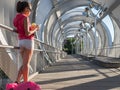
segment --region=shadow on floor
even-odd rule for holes
[[[119,79],[120,81],[120,75],[116,76],[103,79],[90,82],[77,85],[73,86],[65,87],[66,88],[56,89],[59,90],[114,90],[112,89],[116,90],[120,90],[120,84]],[[119,86],[119,89],[115,89],[113,88],[118,88]],[[119,82],[114,82],[117,80]]]
[[[92,61],[85,60],[79,57],[81,56],[77,55],[71,55],[73,56],[70,55],[64,58],[64,59],[59,61],[55,63],[51,66],[46,68],[44,72],[43,70],[43,73],[53,73],[58,72],[71,71],[86,70],[87,70],[91,69],[95,67],[95,68],[99,68],[103,69],[103,67],[98,66],[92,63],[90,62]],[[76,60],[73,59],[77,58],[76,59]],[[83,64],[84,63],[86,64]]]
[[[90,75],[80,76],[75,77],[65,78],[57,79],[44,81],[36,82],[37,83],[41,85],[43,84],[47,84],[51,83],[49,84],[53,83],[65,81],[75,80],[79,79],[88,78],[99,76],[97,75],[96,75],[92,74],[94,75]]]

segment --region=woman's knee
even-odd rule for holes
[[[29,63],[23,65],[23,70],[25,68],[29,68]]]
[[[21,73],[23,70],[23,64],[20,68]]]

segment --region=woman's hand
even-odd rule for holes
[[[37,31],[40,29],[39,25],[36,25]]]
[[[32,23],[31,28],[30,26],[31,30],[33,30],[38,31],[40,27],[38,27],[40,26],[35,23]]]
[[[13,32],[18,33],[17,29],[13,29]]]

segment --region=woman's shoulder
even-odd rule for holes
[[[26,18],[27,17],[23,14],[19,13],[15,16],[20,17]]]
[[[15,27],[16,26],[18,25],[18,22],[20,22],[24,20],[25,20],[26,16],[20,13],[16,14],[16,16],[13,21]]]

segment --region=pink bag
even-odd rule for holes
[[[6,86],[6,90],[16,90],[16,87],[19,85],[16,83],[8,83]]]
[[[22,82],[24,83],[20,83],[16,85],[16,86],[11,88],[11,86],[15,85],[13,84],[15,83],[7,84],[6,86],[6,90],[41,90],[40,86],[34,82]],[[9,87],[8,88],[8,86],[9,86]]]

